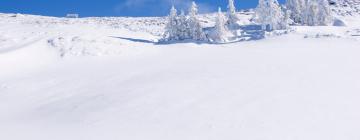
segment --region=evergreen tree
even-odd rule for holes
[[[236,12],[236,8],[234,2],[234,0],[229,0],[228,7],[228,13],[233,14],[237,13]]]
[[[263,30],[267,29],[266,28],[268,16],[268,9],[266,8],[267,6],[267,4],[265,0],[259,0],[259,2],[255,10],[255,14],[256,22],[261,24]]]
[[[306,11],[305,14],[306,14],[304,18],[305,20],[305,24],[309,26],[315,26],[319,25],[318,19],[319,7],[317,0],[308,0],[307,5]]]
[[[190,7],[189,11],[189,15],[190,17],[194,17],[197,16],[198,12],[198,8],[197,4],[193,1]]]
[[[178,28],[178,35],[180,40],[191,39],[190,33],[190,29],[187,16],[186,16],[184,11],[182,10],[181,9],[181,13],[180,15],[177,23],[179,24],[177,24]]]
[[[269,0],[269,4],[270,18],[271,16],[270,21],[270,30],[274,30],[283,29],[286,28],[283,26],[284,22],[284,12],[282,10],[280,5],[277,0]]]
[[[284,21],[284,14],[277,0],[259,0],[259,3],[255,11],[255,15],[258,23],[262,25],[262,29],[265,30],[267,25],[269,28],[269,30],[273,30],[284,29],[285,27],[284,25],[283,27]]]
[[[325,25],[329,25],[333,20],[333,17],[331,13],[330,6],[328,0],[308,0],[306,14],[305,19],[306,17],[306,25],[313,26]]]
[[[294,22],[291,18],[291,11],[289,10],[285,10],[284,20],[283,18],[282,22],[283,20],[282,25],[284,29],[290,28],[288,27],[292,24],[294,24]]]
[[[236,8],[234,2],[234,0],[229,0],[228,7],[228,14],[227,12],[228,18],[228,24],[230,28],[234,28],[237,24],[237,23],[239,20],[238,16],[236,14]]]
[[[319,9],[318,18],[318,24],[321,25],[328,25],[332,22],[333,18],[331,12],[330,6],[328,0],[318,0]]]
[[[303,13],[306,9],[306,4],[305,0],[287,0],[286,3],[286,7],[289,11],[290,9],[290,17],[295,23],[302,24],[304,23],[304,19],[303,17],[304,13]]]
[[[171,8],[170,13],[168,17],[168,22],[165,29],[164,39],[162,40],[168,41],[185,40],[189,39],[196,40],[206,40],[206,36],[201,25],[200,21],[197,16],[198,10],[197,6],[195,2],[194,1],[189,9],[189,15],[187,16],[183,10],[182,10],[180,15],[177,15],[177,11],[174,6]]]
[[[198,12],[198,8],[195,2],[192,2],[192,4],[189,10],[189,17],[188,21],[190,32],[190,37],[195,40],[205,40],[206,37],[204,32],[203,31],[200,21],[197,16]]]
[[[169,40],[176,40],[180,39],[178,38],[177,23],[178,25],[177,20],[177,11],[173,5],[170,11],[170,13],[167,19],[168,21],[166,26],[165,29],[164,39]]]
[[[169,17],[172,19],[176,18],[177,14],[177,11],[175,7],[173,5],[170,11]]]
[[[214,29],[212,33],[212,39],[214,42],[223,43],[228,41],[229,32],[226,26],[225,25],[226,21],[226,17],[223,14],[220,7],[219,8],[218,13],[216,19],[216,23]]]

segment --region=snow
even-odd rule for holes
[[[292,140],[297,139],[316,140],[320,139],[335,140],[343,139],[356,140],[360,139],[360,112],[358,111],[360,95],[360,64],[358,64],[360,47],[360,18],[356,16],[340,18],[348,25],[340,27],[326,26],[317,27],[293,26],[292,31],[285,34],[269,34],[265,39],[223,44],[190,43],[156,44],[165,26],[165,18],[87,18],[71,19],[15,14],[0,14],[0,139],[13,140],[77,140],[81,139],[94,140],[208,140],[217,140],[221,139],[232,140],[244,139],[251,140]],[[202,22],[214,25],[214,15],[209,14],[201,17]],[[245,24],[251,15],[241,14]]]
[[[339,19],[334,19],[333,26],[346,26],[346,23],[343,23],[345,22]]]

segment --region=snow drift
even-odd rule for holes
[[[338,16],[348,25],[339,27],[329,26],[314,27],[294,26],[289,33],[273,32],[265,34],[265,39],[249,39],[250,41],[227,44],[210,44],[186,42],[170,44],[157,44],[165,27],[166,18],[95,18],[71,19],[15,14],[0,14],[0,139],[13,140],[77,140],[81,139],[94,140],[145,140],[217,140],[221,139],[232,140],[244,139],[253,140],[292,140],[297,139],[316,140],[320,139],[335,140],[343,139],[356,140],[360,139],[360,114],[358,110],[360,95],[360,64],[358,64],[360,47],[360,21],[358,16]],[[215,14],[207,14],[199,17],[205,25],[211,26],[215,24]],[[249,38],[259,35],[254,26],[243,26],[243,33]],[[250,23],[251,13],[238,13],[243,25]]]

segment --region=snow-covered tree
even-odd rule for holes
[[[175,7],[173,5],[170,11],[169,18],[172,19],[176,18],[177,14],[177,11]]]
[[[177,17],[177,11],[173,5],[170,11],[170,13],[167,20],[168,20],[167,24],[165,28],[165,31],[164,38],[168,40],[178,40],[177,26],[178,22]]]
[[[234,0],[229,0],[228,7],[228,24],[230,28],[232,28],[236,26],[238,21],[239,21],[239,19],[237,15],[236,14],[236,8],[234,2]]]
[[[305,13],[305,18],[304,16],[305,22],[305,24],[309,26],[315,26],[319,25],[319,20],[318,16],[319,10],[319,2],[318,4],[317,0],[308,0],[306,7],[307,6]]]
[[[234,2],[234,0],[229,0],[228,3],[228,13],[233,14],[237,13],[236,12],[236,8]]]
[[[330,8],[328,0],[287,0],[286,5],[287,9],[291,11],[291,18],[295,23],[307,25],[312,26],[322,25],[326,25],[330,24],[333,18],[332,17]]]
[[[304,20],[304,18],[303,20],[304,12],[306,9],[306,1],[304,0],[287,0],[286,2],[286,6],[287,10],[290,10],[291,14],[290,13],[290,17],[295,23],[302,24],[303,24]]]
[[[164,40],[167,41],[188,40],[186,39],[199,40],[206,40],[206,36],[204,32],[200,23],[200,21],[197,16],[198,10],[197,6],[195,2],[194,1],[189,9],[189,15],[187,16],[183,10],[182,10],[180,15],[177,15],[177,11],[174,6],[171,8],[170,13],[168,17],[168,21],[167,25],[165,29]]]
[[[319,9],[318,14],[318,24],[321,25],[329,25],[333,20],[333,15],[332,17],[330,6],[328,0],[318,0]]]
[[[189,15],[190,17],[194,17],[197,16],[198,12],[198,8],[197,4],[193,1],[189,9]]]
[[[255,10],[255,14],[256,22],[261,24],[263,30],[267,29],[266,28],[267,23],[268,25],[268,13],[269,15],[268,10],[268,5],[265,0],[259,0],[259,2]]]
[[[269,0],[270,10],[270,15],[271,19],[269,20],[271,21],[270,24],[271,30],[285,29],[286,28],[285,24],[287,24],[284,17],[284,13],[280,5],[277,0]]]
[[[177,21],[178,25],[177,24],[178,31],[178,35],[180,40],[191,39],[190,33],[190,29],[189,25],[188,18],[185,14],[186,13],[182,10],[181,9],[181,13],[178,18],[178,23]]]
[[[223,14],[220,7],[219,8],[216,19],[216,23],[213,32],[212,30],[211,39],[214,42],[221,43],[228,42],[228,39],[231,34],[225,25],[226,23],[226,18]]]
[[[265,29],[267,25],[269,29],[270,30],[274,30],[283,29],[285,28],[284,24],[284,13],[281,8],[277,0],[259,0],[259,3],[255,11],[255,15],[258,23],[261,24],[263,29]]]
[[[195,40],[205,40],[206,37],[202,27],[200,21],[197,16],[198,12],[198,7],[195,2],[192,2],[192,4],[189,10],[189,17],[188,21],[190,32],[190,37]]]
[[[282,21],[282,24],[283,28],[287,28],[285,29],[290,28],[288,27],[292,24],[294,24],[294,22],[291,18],[291,11],[289,10],[285,10],[285,11],[284,15],[285,13],[284,18]]]

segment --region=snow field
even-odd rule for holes
[[[252,140],[297,139],[316,140],[320,139],[335,140],[343,139],[352,140],[359,140],[360,114],[358,110],[360,94],[360,67],[359,61],[360,41],[356,35],[360,28],[358,18],[344,18],[348,26],[344,27],[293,27],[294,31],[287,34],[269,35],[266,39],[226,44],[201,44],[193,43],[153,44],[160,38],[157,33],[162,32],[165,25],[151,18],[102,18],[68,19],[24,15],[0,14],[0,119],[0,139],[13,140],[65,140],[77,140],[81,139],[94,140],[104,139],[111,140],[125,139],[130,140],[217,140],[221,139],[232,140],[245,139]],[[214,24],[213,15],[205,15],[201,18],[209,24]],[[154,27],[143,31],[146,26]],[[244,18],[250,17],[244,14]]]

